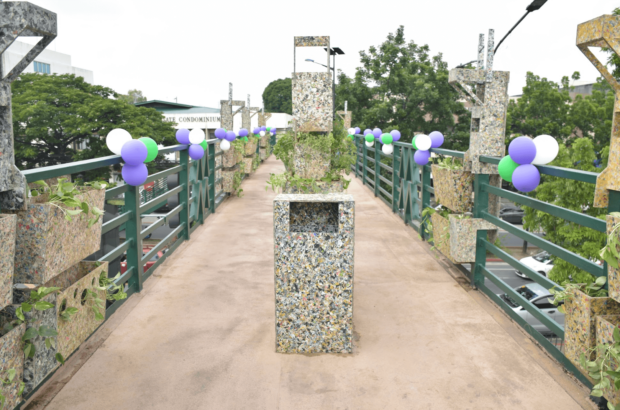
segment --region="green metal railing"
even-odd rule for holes
[[[178,174],[180,183],[175,189],[159,189],[159,195],[152,195],[144,202],[140,192],[140,186],[122,185],[106,190],[106,201],[124,195],[125,203],[121,213],[102,225],[102,235],[123,226],[125,231],[125,241],[98,260],[110,262],[127,253],[127,270],[114,282],[125,286],[128,296],[141,291],[145,280],[185,241],[190,239],[191,233],[204,222],[208,215],[215,212],[224,197],[221,191],[216,193],[216,186],[222,181],[214,179],[221,166],[216,167],[216,157],[222,155],[222,152],[215,153],[217,140],[208,140],[208,146],[204,157],[197,161],[190,160],[187,149],[189,145],[177,145],[163,148],[159,150],[160,155],[179,151],[180,162],[170,168],[149,176],[144,184],[156,181],[165,180],[168,176]],[[109,156],[101,158],[29,170],[23,172],[29,182],[108,167],[121,163],[121,156]],[[143,255],[143,239],[168,222],[178,214],[180,219],[179,225],[147,253]],[[179,204],[147,228],[142,229],[142,216],[162,207],[172,195],[179,195]],[[164,249],[168,250],[148,270],[144,271],[145,263]],[[106,318],[110,317],[127,299],[114,302],[106,311]]]
[[[384,155],[378,142],[372,148],[365,145],[363,136],[356,135],[357,160],[352,167],[353,173],[396,213],[403,219],[404,223],[414,228],[426,240],[422,210],[431,205],[431,195],[435,193],[431,183],[431,165],[419,166],[414,161],[415,151],[411,144],[395,142],[392,155]],[[506,252],[488,241],[486,229],[477,232],[476,259],[470,273],[459,265],[460,270],[468,276],[473,287],[483,292],[500,307],[568,370],[589,387],[589,382],[566,357],[557,346],[533,328],[484,284],[486,278],[519,304],[560,338],[564,340],[564,328],[519,294],[510,286],[486,267],[487,251],[546,288],[559,287],[556,283],[528,267]],[[489,213],[489,194],[494,195],[600,232],[606,232],[606,224],[604,220],[537,200],[528,196],[505,190],[489,184],[489,175],[476,174],[474,178],[474,202],[473,217],[483,219],[525,241],[534,245],[595,276],[607,276],[606,264],[601,266],[579,255],[534,234],[512,225]],[[598,173],[548,166],[537,166],[541,173],[547,175],[595,184]],[[610,191],[608,212],[620,211],[620,192]],[[431,152],[445,156],[463,158],[465,153],[443,149],[431,149]],[[481,156],[479,161],[498,165],[500,158]]]

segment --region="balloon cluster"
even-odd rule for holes
[[[195,128],[190,131],[186,129],[181,129],[177,130],[176,135],[177,141],[181,144],[189,144],[190,146],[188,149],[189,156],[194,160],[199,160],[203,157],[208,145],[205,139],[205,134],[200,128]]]
[[[106,138],[106,145],[115,155],[120,155],[125,163],[122,169],[122,176],[125,182],[129,185],[135,186],[142,185],[146,180],[148,176],[148,170],[145,163],[153,161],[158,156],[158,147],[156,142],[152,139],[148,137],[142,137],[136,140],[132,139],[131,135],[124,129],[117,128],[109,132]]]
[[[414,160],[418,165],[422,166],[426,165],[429,161],[431,155],[429,150],[432,148],[438,148],[442,145],[444,141],[444,137],[442,133],[438,131],[432,131],[429,135],[421,134],[415,136],[412,141],[412,146],[416,151],[414,155]]]
[[[393,142],[399,141],[401,137],[401,133],[397,130],[393,130],[389,133],[383,133],[381,129],[376,128],[373,130],[368,129],[364,130],[364,137],[366,146],[371,147],[373,146],[376,139],[383,144],[382,151],[384,154],[388,155],[392,154],[393,150]]]
[[[349,138],[354,141],[355,139],[355,135],[359,134],[361,133],[361,129],[358,127],[354,127],[356,128],[350,128],[347,130]]]
[[[540,135],[533,139],[523,136],[515,138],[509,145],[509,155],[505,156],[498,164],[498,170],[501,177],[508,182],[512,182],[515,188],[522,192],[529,192],[534,190],[540,183],[540,172],[535,165],[545,165],[553,161],[559,153],[559,146],[556,140],[552,137],[548,135]]]
[[[230,143],[234,141],[237,137],[246,142],[250,141],[248,138],[249,132],[247,129],[243,128],[239,130],[238,135],[233,131],[228,131],[223,128],[218,128],[215,132],[216,138],[221,140],[220,147],[223,151],[227,151],[230,147]],[[266,133],[276,134],[276,127],[268,128],[264,126],[262,127],[257,127],[253,129],[253,133],[255,137],[260,137],[266,135]]]

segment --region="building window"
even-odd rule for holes
[[[50,64],[47,64],[34,61],[34,71],[40,73],[49,74],[51,73],[50,68]]]

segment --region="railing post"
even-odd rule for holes
[[[420,222],[420,229],[419,233],[423,240],[427,240],[424,234],[425,222],[423,224],[421,215],[424,209],[430,206],[430,192],[425,189],[425,188],[430,186],[431,177],[430,176],[430,166],[426,165],[419,167],[421,171],[421,206],[416,210],[418,211],[416,216]],[[417,195],[417,188],[416,193]]]
[[[376,142],[374,148],[375,149],[374,154],[375,165],[374,192],[375,197],[379,196],[380,192],[379,190],[380,184],[380,175],[381,169],[380,165],[381,159],[381,152],[379,142]]]
[[[356,157],[355,172],[355,176],[359,179],[360,173],[359,169],[360,165],[360,138],[356,137],[354,141],[355,143],[355,153]]]
[[[199,223],[203,224],[205,219],[206,197],[205,164],[207,160],[208,150],[206,150],[198,165],[198,169],[197,186],[199,187],[198,210],[198,215]]]
[[[394,148],[392,156],[392,209],[395,214],[399,210],[398,206],[399,202],[398,193],[399,182],[400,160],[400,147],[394,145]]]
[[[366,185],[367,171],[367,147],[365,143],[362,147],[363,153],[363,165],[362,174],[363,184]]]
[[[213,144],[208,144],[208,153],[207,155],[208,161],[207,165],[208,169],[208,177],[207,188],[209,191],[209,199],[210,197],[209,206],[210,212],[213,213],[215,212],[215,175],[215,156],[216,150],[215,143],[211,143]]]
[[[182,187],[182,188],[179,194],[179,203],[184,206],[180,212],[180,224],[185,224],[185,225],[180,236],[181,236],[186,240],[190,240],[190,230],[189,217],[190,213],[189,192],[189,160],[188,149],[180,151],[180,164],[184,167],[179,173],[179,183]]]
[[[134,269],[133,273],[128,280],[128,286],[135,289],[137,292],[141,292],[143,285],[142,241],[141,234],[142,228],[140,210],[141,201],[140,186],[129,186],[128,190],[125,194],[125,210],[131,212],[130,219],[126,222],[125,227],[126,241],[130,242],[127,252],[127,270]]]
[[[473,288],[477,289],[480,285],[484,284],[484,276],[481,269],[486,266],[486,248],[483,242],[483,240],[487,239],[487,230],[478,230],[476,236],[476,243],[475,264],[472,270],[472,275],[471,284]],[[474,181],[474,205],[473,214],[474,218],[482,218],[482,212],[487,212],[488,208],[489,196],[487,192],[483,192],[483,184],[489,185],[489,174],[476,174]]]

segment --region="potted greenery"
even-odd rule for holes
[[[80,261],[98,250],[100,246],[102,219],[105,195],[105,185],[98,182],[90,183],[82,187],[59,178],[57,185],[50,186],[43,181],[36,181],[39,188],[32,190],[26,211],[7,211],[17,215],[17,221],[14,278],[14,283],[24,283],[43,284],[59,273]]]
[[[244,151],[246,156],[253,155],[256,153],[257,146],[260,138],[254,135],[248,135],[248,140],[245,144],[245,151]]]
[[[296,137],[292,132],[280,135],[273,151],[277,158],[284,163],[286,170],[283,174],[271,174],[267,188],[271,187],[275,191],[281,191],[285,193],[317,193],[340,192],[347,189],[350,181],[344,178],[344,174],[348,175],[352,166],[356,160],[356,149],[354,143],[349,139],[341,128],[335,128],[333,133],[326,135],[315,133],[298,133]]]
[[[587,360],[593,360],[596,341],[596,317],[604,315],[615,315],[620,314],[620,304],[608,297],[607,291],[604,286],[607,280],[603,277],[599,277],[593,284],[567,284],[564,289],[550,288],[550,293],[554,295],[553,303],[557,306],[564,301],[564,306],[559,306],[558,310],[565,314],[565,334],[564,353],[575,365],[580,366],[580,356],[585,353],[589,354]]]
[[[483,230],[496,231],[497,227],[491,223],[479,218],[473,218],[466,214],[458,214],[460,215],[451,214],[449,217],[450,249],[452,258],[455,262],[460,264],[465,263],[471,263],[475,262],[477,234],[477,230]]]
[[[450,250],[449,215],[449,210],[438,205],[437,209],[435,209],[428,207],[423,210],[422,215],[422,225],[427,236],[428,241],[433,243],[432,250],[437,250],[454,263]]]
[[[3,238],[0,242],[0,309],[12,303],[13,296],[12,292],[14,269],[16,233],[17,219],[16,215],[6,214],[0,214],[0,238]]]
[[[222,165],[224,169],[233,167],[237,164],[237,160],[238,158],[236,145],[239,145],[237,144],[231,144],[230,148],[226,151],[223,152],[222,159]]]
[[[471,212],[473,208],[473,176],[470,172],[463,170],[463,165],[461,160],[452,157],[439,160],[437,163],[431,166],[434,190],[436,200],[446,207],[457,213]]]
[[[618,262],[620,257],[620,212],[612,212],[606,217],[607,227],[607,241],[606,245],[600,252],[601,258],[607,262],[608,266],[608,276],[609,296],[620,303],[620,271]]]
[[[222,170],[222,188],[223,192],[230,193],[234,191],[233,187],[233,183],[234,177],[239,171],[239,165],[231,168]]]
[[[24,343],[22,340],[25,334],[25,324],[21,324],[16,326],[4,326],[7,321],[3,321],[0,332],[0,408],[14,409],[21,401],[21,397],[24,389],[24,383],[22,382],[24,361],[24,353],[21,347]],[[5,310],[0,311],[0,316],[6,316]]]

